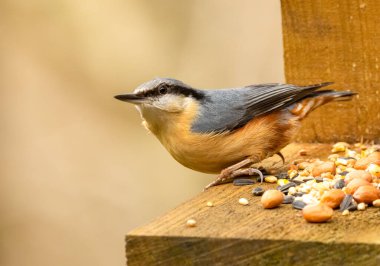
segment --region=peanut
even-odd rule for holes
[[[283,202],[284,198],[284,194],[281,192],[277,190],[268,190],[266,191],[265,191],[261,199],[261,202],[264,208],[267,209],[274,208],[278,206]]]
[[[372,163],[375,164],[380,165],[380,152],[373,152],[373,153],[368,156],[369,157],[358,159],[360,160],[356,161],[354,168],[356,169],[365,170],[368,166],[368,165]]]
[[[330,161],[326,162],[324,162],[313,167],[312,174],[314,177],[321,176],[322,173],[326,173],[329,172],[334,175],[335,175],[336,167],[335,163]]]
[[[333,189],[324,193],[321,199],[321,203],[323,203],[330,207],[330,208],[334,209],[338,207],[344,198],[345,197],[345,193],[342,190],[338,189]]]
[[[354,179],[358,178],[363,179],[369,182],[372,182],[372,177],[370,173],[366,171],[362,170],[354,170],[350,172],[349,172],[344,179],[346,184],[347,184]]]
[[[369,185],[371,184],[367,181],[363,179],[352,179],[354,180],[350,181],[346,187],[346,193],[349,194],[353,195],[358,188],[362,186]]]
[[[357,202],[362,203],[371,203],[376,200],[380,198],[380,192],[378,189],[371,185],[364,185],[366,186],[361,186],[357,189],[353,195],[353,197]]]
[[[302,213],[306,221],[316,223],[324,222],[332,218],[333,213],[333,209],[326,205],[322,203],[321,203],[317,205],[307,205],[307,206],[303,208]]]

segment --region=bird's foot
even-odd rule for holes
[[[260,179],[262,183],[264,178],[261,171],[255,168],[240,168],[248,164],[252,163],[252,159],[246,159],[246,160],[227,168],[221,171],[220,175],[212,182],[206,186],[204,190],[206,190],[211,187],[225,183],[230,182],[234,179],[241,176],[251,176],[257,174],[260,176]]]

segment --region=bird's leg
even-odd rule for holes
[[[260,176],[260,180],[262,184],[264,177],[262,172],[258,169],[250,167],[251,168],[238,169],[233,172],[230,177],[232,179],[233,179],[240,176],[251,176],[255,174],[258,174]]]
[[[280,151],[276,153],[282,160],[284,166],[285,164],[285,159],[282,153]]]
[[[263,175],[260,170],[254,168],[250,168],[240,169],[243,167],[249,164],[253,163],[253,160],[249,158],[246,159],[240,162],[222,170],[220,174],[215,181],[211,182],[210,184],[205,187],[205,190],[213,186],[219,185],[220,184],[225,183],[239,176],[246,175],[252,175],[256,173],[260,175],[261,181],[263,180]]]

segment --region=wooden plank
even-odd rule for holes
[[[363,265],[377,265],[380,260],[380,209],[371,208],[362,213],[358,211],[343,217],[340,212],[335,212],[332,221],[324,224],[310,224],[304,221],[299,211],[293,209],[287,204],[273,210],[264,210],[259,202],[260,198],[251,196],[252,186],[237,187],[230,184],[225,184],[206,191],[150,223],[132,231],[126,236],[126,250],[128,265],[219,265],[236,264],[275,265],[281,263],[281,265],[314,265],[320,263],[337,265],[359,263]],[[322,144],[290,144],[283,152],[288,162],[301,157],[297,153],[302,147],[312,156],[327,157],[332,145]],[[281,163],[278,158],[267,159],[264,165],[278,168],[282,171]],[[193,228],[185,227],[186,220],[191,218],[196,219],[198,225]],[[250,206],[243,206],[237,203],[240,197],[247,197],[250,201]],[[206,201],[213,201],[216,207],[206,207]],[[275,185],[262,184],[266,189]]]
[[[332,142],[340,140],[351,142],[358,141],[363,135],[364,139],[379,141],[380,137],[380,109],[378,100],[380,88],[380,15],[380,0],[317,0],[313,1],[295,0],[282,0],[282,14],[284,49],[286,82],[297,84],[309,84],[330,81],[336,82],[332,89],[352,90],[360,93],[353,102],[335,103],[329,104],[315,111],[304,121],[303,126],[297,140],[307,142]]]
[[[354,244],[342,243],[337,244],[316,242],[271,240],[257,240],[253,241],[245,239],[232,239],[185,237],[146,237],[130,236],[128,239],[129,252],[128,257],[128,265],[293,265],[374,265],[379,265],[380,261],[378,255],[380,250],[379,245]]]

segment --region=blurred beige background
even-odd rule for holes
[[[143,224],[198,193],[214,177],[187,169],[175,162],[157,140],[143,129],[138,113],[133,107],[113,99],[114,94],[133,90],[139,84],[157,76],[177,78],[196,87],[206,88],[235,86],[263,82],[283,82],[283,72],[280,8],[280,1],[252,0],[231,1],[223,0],[196,1],[144,0],[125,1],[117,0],[98,1],[56,0],[1,0],[0,5],[0,58],[1,118],[0,265],[124,265],[124,236],[130,229]]]

